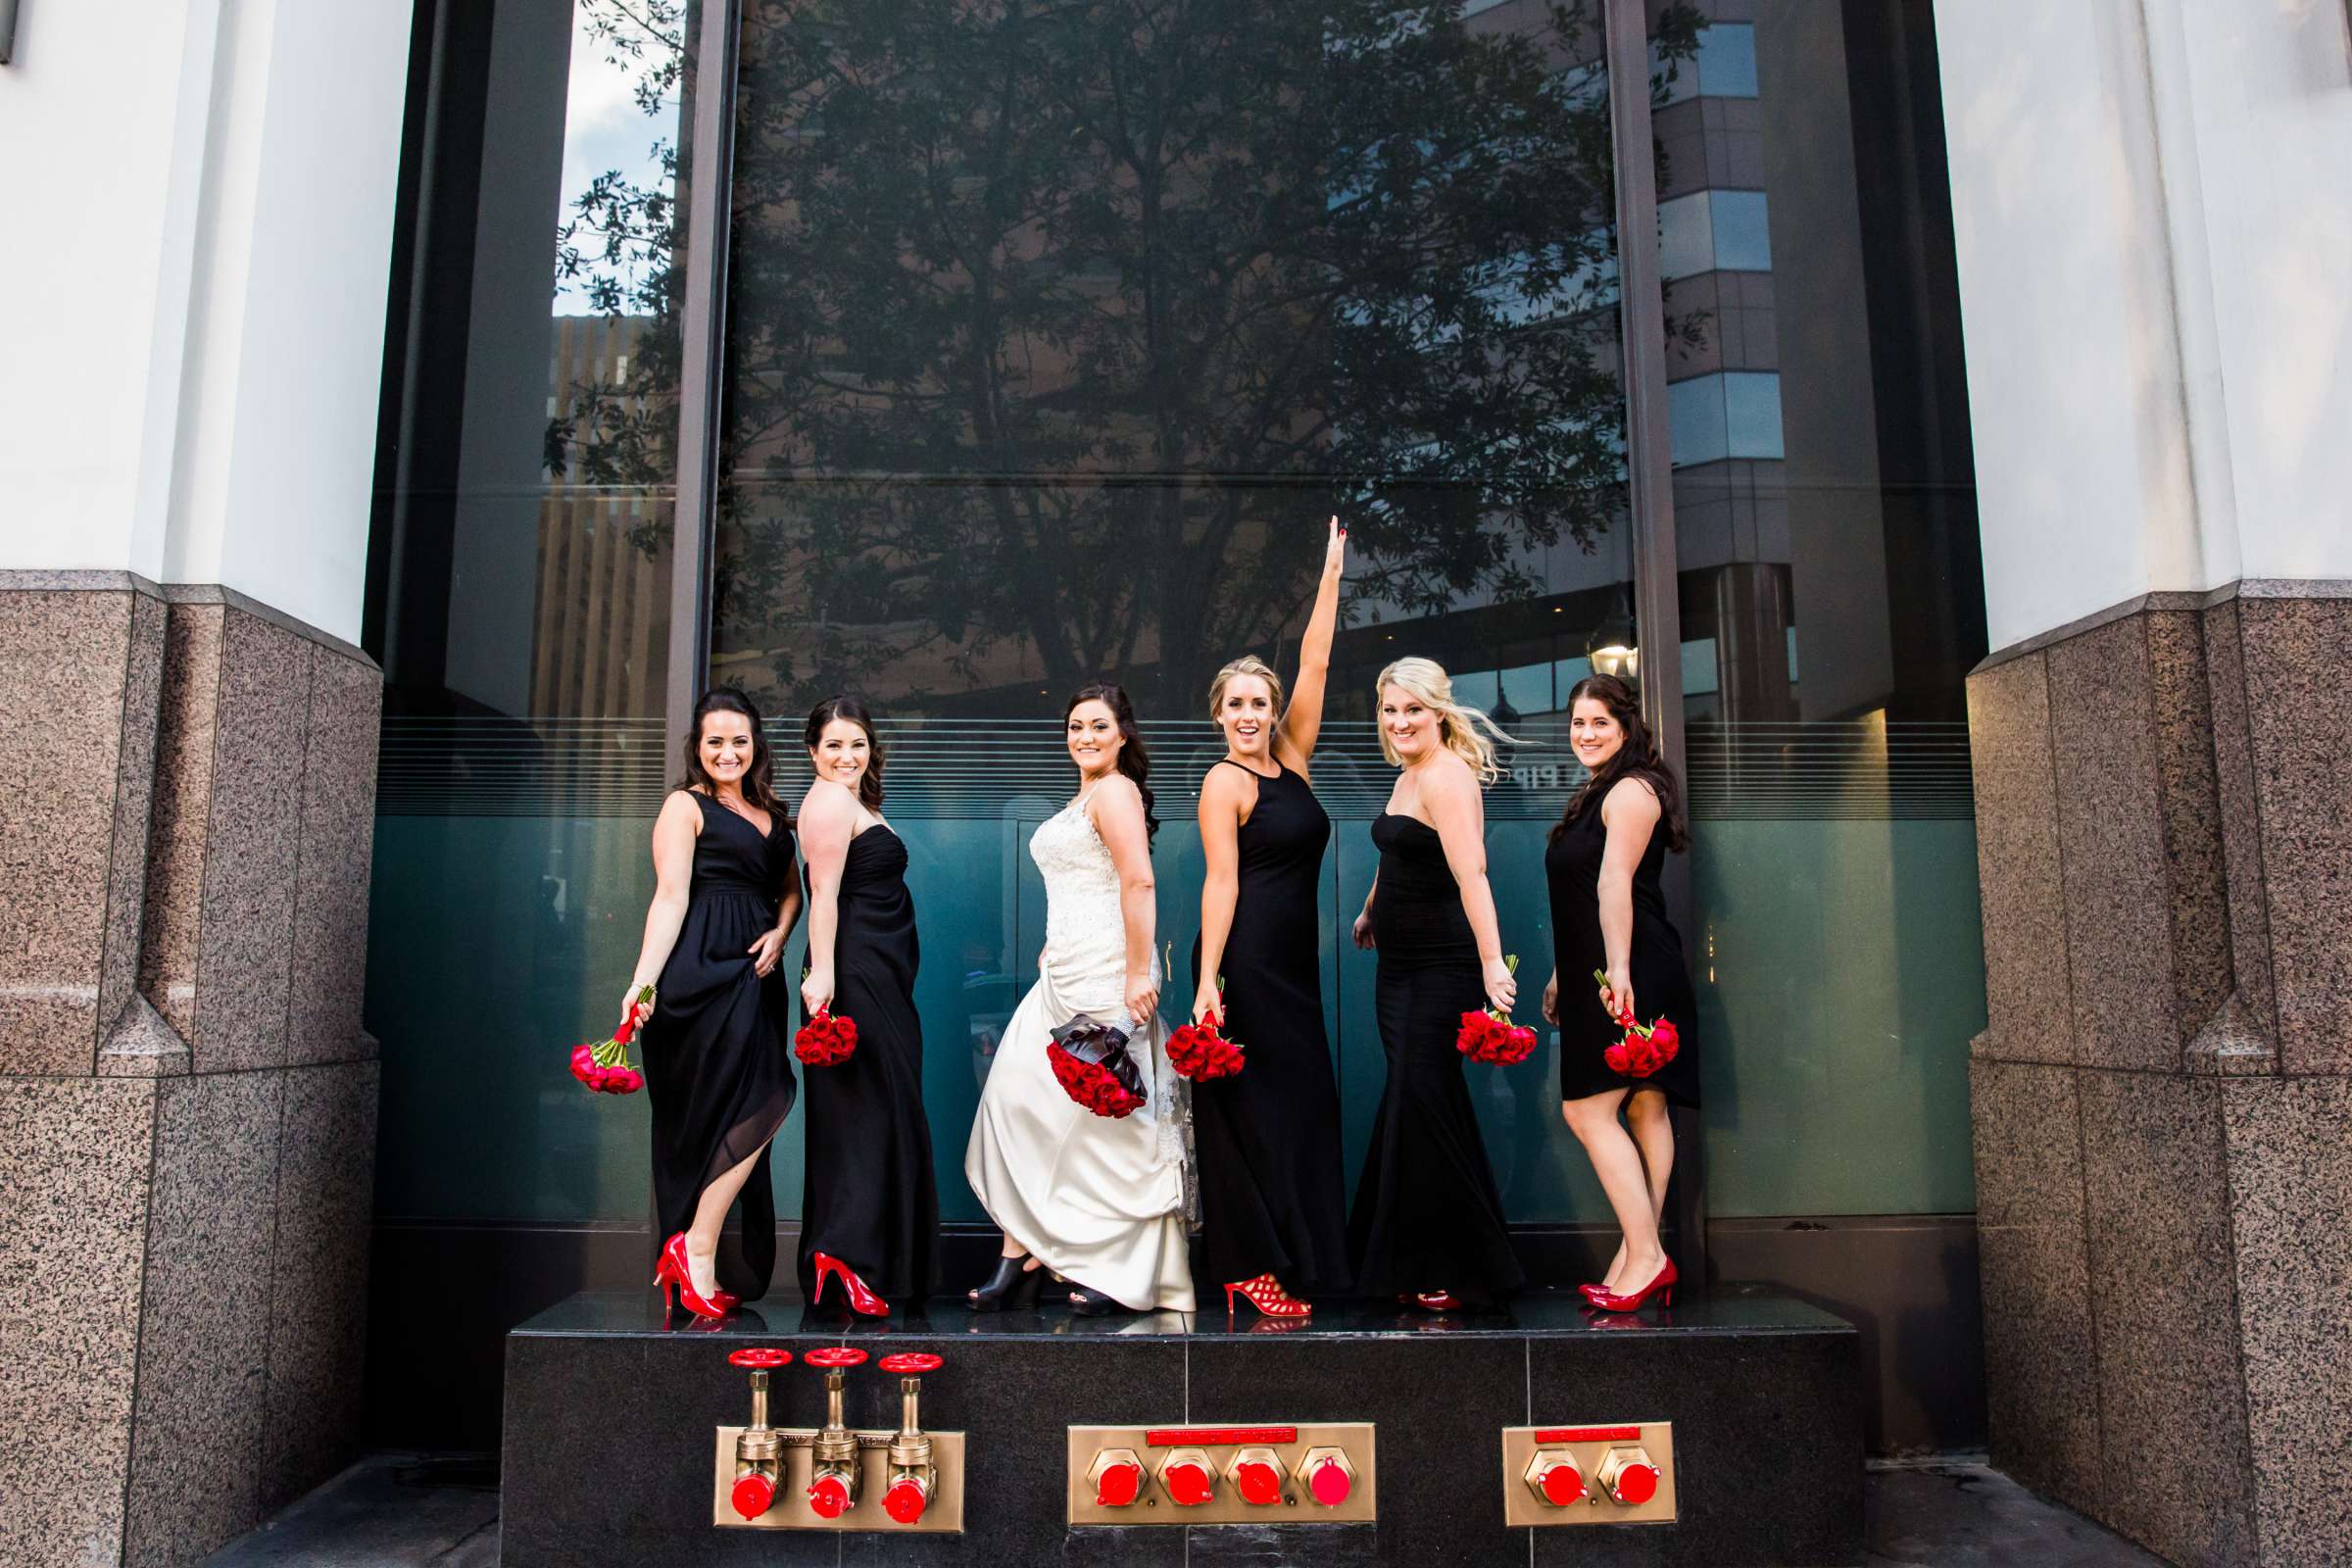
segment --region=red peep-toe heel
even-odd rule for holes
[[[725,1317],[732,1308],[721,1301],[704,1297],[694,1286],[685,1249],[685,1235],[681,1232],[672,1235],[664,1244],[657,1267],[655,1282],[662,1288],[666,1309],[673,1309],[680,1300],[697,1318],[717,1319]]]
[[[1310,1303],[1290,1294],[1269,1271],[1251,1279],[1225,1284],[1230,1325],[1236,1310],[1236,1296],[1249,1299],[1260,1313],[1270,1318],[1297,1319],[1309,1316],[1312,1309]]]
[[[1678,1275],[1673,1261],[1669,1258],[1655,1277],[1640,1291],[1629,1294],[1617,1294],[1604,1291],[1591,1297],[1593,1305],[1604,1311],[1618,1313],[1630,1313],[1638,1310],[1655,1295],[1662,1306],[1670,1306]]]
[[[828,1278],[836,1274],[841,1278],[850,1307],[858,1314],[875,1317],[889,1316],[891,1309],[889,1303],[869,1289],[856,1273],[840,1260],[824,1252],[815,1252],[810,1255],[816,1273],[810,1303],[812,1307],[820,1303]]]

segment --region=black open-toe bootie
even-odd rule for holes
[[[967,1298],[967,1303],[973,1311],[992,1312],[1007,1307],[1024,1309],[1037,1305],[1046,1270],[1041,1265],[1034,1268],[1025,1267],[1030,1258],[1025,1254],[1017,1257],[1000,1257],[996,1271],[986,1283]]]

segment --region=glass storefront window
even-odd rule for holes
[[[1966,1085],[1967,1042],[1984,1026],[1976,856],[1962,677],[1984,651],[1983,601],[1932,44],[1922,6],[1821,6],[1807,0],[1701,1],[1700,10],[1740,16],[1702,28],[1695,72],[1681,73],[1655,127],[1667,156],[1660,212],[1706,213],[1712,269],[1671,268],[1666,311],[1695,329],[1676,336],[1668,364],[1692,842],[1693,957],[1701,1016],[1710,1209],[1725,1216],[1965,1211],[1973,1206]]]
[[[404,369],[376,504],[369,619],[387,681],[372,889],[368,1021],[385,1054],[377,1209],[390,1218],[642,1221],[648,1208],[643,1101],[588,1097],[562,1070],[568,1046],[611,1030],[637,947],[652,881],[648,830],[675,762],[662,714],[677,463],[682,159],[693,82],[685,46],[692,11],[672,1],[577,0],[576,4],[428,7],[422,99],[412,106],[409,268],[396,275],[392,348]]]

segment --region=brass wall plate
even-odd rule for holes
[[[1283,1525],[1373,1522],[1377,1517],[1375,1429],[1371,1423],[1270,1424],[1193,1424],[1165,1427],[1071,1427],[1067,1429],[1067,1522],[1072,1526],[1170,1526],[1231,1524]],[[1098,1504],[1088,1473],[1098,1452],[1111,1448],[1133,1449],[1146,1470],[1137,1501],[1121,1508]],[[1209,1502],[1178,1507],[1157,1481],[1160,1464],[1177,1448],[1204,1449],[1217,1482]],[[1244,1447],[1271,1447],[1284,1472],[1282,1501],[1263,1506],[1245,1502],[1225,1473]],[[1297,1471],[1302,1457],[1313,1448],[1341,1448],[1353,1474],[1348,1497],[1334,1507],[1315,1502]]]
[[[962,1534],[964,1527],[964,1433],[929,1431],[937,1479],[936,1492],[920,1519],[909,1526],[891,1519],[882,1502],[890,1478],[888,1447],[897,1431],[859,1431],[860,1489],[858,1503],[838,1519],[823,1519],[808,1505],[813,1463],[811,1445],[815,1428],[774,1428],[786,1442],[781,1457],[782,1473],[774,1503],[765,1514],[748,1522],[735,1512],[730,1499],[736,1476],[736,1439],[746,1428],[722,1425],[716,1432],[712,1523],[722,1528],[909,1534]]]
[[[1504,1428],[1501,1435],[1501,1467],[1506,1524],[1511,1527],[1626,1524],[1672,1524],[1678,1518],[1676,1478],[1671,1422],[1624,1423]],[[1630,1507],[1613,1501],[1600,1491],[1596,1479],[1603,1458],[1612,1447],[1637,1446],[1646,1450],[1659,1472],[1657,1491],[1647,1502]],[[1541,1502],[1524,1478],[1538,1449],[1570,1450],[1585,1479],[1588,1491],[1584,1500],[1562,1507]]]

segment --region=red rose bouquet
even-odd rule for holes
[[[1067,1024],[1053,1030],[1047,1048],[1050,1067],[1063,1092],[1076,1103],[1094,1115],[1121,1120],[1146,1103],[1147,1096],[1140,1070],[1126,1051],[1127,1033],[1080,1012]]]
[[[1537,1042],[1536,1032],[1532,1028],[1513,1024],[1508,1013],[1496,1008],[1461,1013],[1456,1043],[1458,1051],[1475,1061],[1501,1064],[1515,1064],[1525,1061],[1533,1052]],[[1517,957],[1513,954],[1505,958],[1507,968],[1515,975]]]
[[[803,1063],[812,1066],[835,1065],[847,1059],[854,1054],[858,1034],[854,1020],[845,1015],[835,1015],[828,1009],[821,1009],[795,1033],[793,1045],[795,1055]]]
[[[1180,1074],[1199,1083],[1237,1075],[1247,1063],[1242,1046],[1222,1034],[1222,1010],[1210,1012],[1201,1022],[1183,1025],[1172,1033],[1165,1048],[1172,1067]],[[1218,995],[1221,1004],[1223,976],[1218,976]]]
[[[593,1092],[627,1095],[644,1087],[643,1073],[628,1062],[627,1048],[641,1021],[642,1009],[648,1008],[656,997],[655,987],[648,985],[641,987],[628,1013],[613,1035],[600,1042],[576,1046],[570,1054],[569,1070],[576,1079]]]
[[[1661,1016],[1647,1026],[1641,1025],[1629,1009],[1620,1014],[1616,1020],[1625,1030],[1623,1038],[1604,1052],[1604,1062],[1613,1072],[1636,1078],[1651,1076],[1674,1058],[1679,1051],[1679,1032],[1671,1019]],[[1603,987],[1608,985],[1607,974],[1597,969],[1593,972],[1596,983]]]

